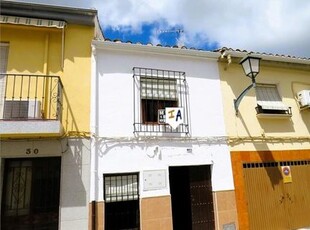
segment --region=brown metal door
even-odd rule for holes
[[[208,230],[215,229],[214,216],[213,201],[211,181],[211,175],[210,166],[194,166],[190,168],[190,190],[191,202],[192,226],[192,230]]]
[[[60,188],[60,157],[55,157],[53,158],[13,159],[7,159],[5,162],[5,167],[3,193],[1,220],[1,229],[6,230],[22,230],[34,229],[41,230],[54,230],[58,229],[59,196]]]
[[[250,229],[253,230],[268,229],[272,230],[283,229],[295,229],[310,226],[310,179],[310,161],[291,161],[287,162],[252,163],[243,163],[243,168],[249,218]],[[290,182],[284,182],[281,170],[281,166],[289,166],[291,171],[292,181]]]
[[[211,173],[210,166],[191,166],[187,167],[170,167],[169,170],[170,188],[172,204],[173,226],[173,230],[211,230],[215,229],[214,217],[213,200],[211,182]]]

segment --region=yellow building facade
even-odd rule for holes
[[[237,111],[234,105],[234,100],[252,83],[251,78],[246,77],[242,67],[239,63],[242,58],[246,57],[249,53],[228,49],[221,49],[222,56],[219,61],[219,67],[223,100],[225,125],[230,147],[234,180],[238,219],[240,229],[298,229],[310,226],[310,198],[308,194],[310,187],[310,94],[310,59],[251,53],[255,57],[260,58],[260,70],[255,80],[255,86],[250,89],[241,100]]]
[[[11,229],[13,223],[15,228],[22,226],[26,228],[43,228],[50,225],[52,229],[88,229],[88,210],[90,158],[89,148],[90,144],[90,86],[91,64],[91,40],[103,38],[98,25],[97,10],[71,8],[36,4],[1,1],[0,43],[1,53],[0,97],[0,173],[1,219],[1,229]]]

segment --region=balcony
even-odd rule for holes
[[[59,76],[30,75],[22,74],[0,74],[0,137],[14,138],[25,137],[34,137],[57,136],[62,135],[63,131],[61,121],[62,107],[63,87]]]

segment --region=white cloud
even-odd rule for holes
[[[160,0],[93,0],[89,4],[89,0],[31,0],[37,2],[50,2],[57,4],[62,1],[66,5],[70,5],[70,1],[75,5],[86,7],[95,7],[98,11],[101,23],[104,28],[110,27],[115,28],[124,28],[129,29],[133,32],[141,32],[142,25],[146,23],[153,23],[157,21],[165,21],[168,28],[172,28],[176,25],[181,25],[185,32],[181,37],[183,43],[191,47],[195,47],[203,42],[217,43],[221,46],[250,50],[252,51],[293,55],[310,57],[310,28],[309,24],[310,20],[310,0],[304,0],[231,0]],[[155,32],[151,36],[151,41],[158,41],[158,37]]]

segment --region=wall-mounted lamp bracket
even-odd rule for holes
[[[252,79],[252,84],[250,85],[244,90],[242,92],[234,101],[234,106],[236,114],[236,117],[238,114],[238,108],[240,103],[242,99],[247,93],[251,88],[255,88],[256,87],[256,83],[255,79],[259,72],[259,66],[261,58],[248,56],[239,61],[242,66],[246,76]]]
[[[236,114],[237,117],[239,111],[238,108],[240,103],[242,99],[247,93],[251,88],[255,88],[256,84],[255,82],[250,85],[244,90],[242,92],[237,98],[238,99],[234,99],[234,106]]]

